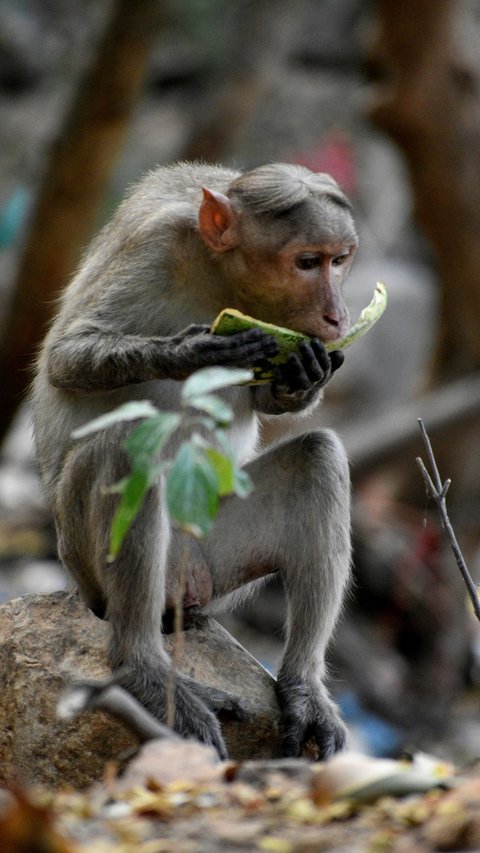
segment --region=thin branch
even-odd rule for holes
[[[446,506],[446,495],[451,482],[450,478],[442,483],[431,444],[422,419],[418,417],[418,422],[431,468],[432,476],[428,471],[422,459],[418,458],[416,460],[424,480],[427,492],[434,500],[442,522],[443,527],[470,597],[476,617],[480,622],[480,601],[477,587],[471,577],[468,570],[449,518]]]
[[[100,710],[108,713],[125,724],[141,743],[154,739],[165,738],[178,740],[179,736],[172,730],[158,721],[137,701],[135,697],[116,683],[120,673],[116,672],[110,679],[98,682],[82,681],[72,684],[60,698],[57,708],[57,717],[66,720],[71,720],[86,711]]]

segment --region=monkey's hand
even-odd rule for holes
[[[321,685],[317,686],[291,676],[282,676],[280,672],[276,685],[276,690],[281,712],[283,735],[282,753],[284,757],[299,757],[302,753],[302,748],[308,741],[313,741],[318,750],[318,760],[325,760],[344,747],[346,740],[346,728],[339,716],[338,710]]]
[[[214,335],[209,333],[210,327],[206,326],[192,325],[171,339],[175,347],[174,366],[171,374],[174,379],[184,379],[199,368],[212,366],[249,367],[260,361],[271,358],[278,354],[278,344],[274,337],[256,328],[226,336]]]
[[[342,351],[336,350],[328,354],[319,339],[314,338],[309,342],[300,342],[297,353],[291,353],[286,363],[276,367],[274,379],[272,383],[272,395],[277,402],[284,407],[286,411],[294,411],[303,408],[311,402],[331,378],[334,372],[343,364],[344,356]]]

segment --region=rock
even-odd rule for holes
[[[66,685],[76,680],[103,679],[109,672],[106,653],[108,626],[87,610],[75,593],[58,592],[44,595],[29,595],[0,605],[0,772],[0,783],[40,784],[53,787],[68,785],[84,787],[101,778],[107,760],[121,761],[126,750],[136,747],[136,742],[124,726],[101,712],[85,713],[70,724],[56,719],[56,703]],[[247,651],[211,617],[201,617],[195,625],[181,634],[177,658],[179,669],[193,678],[242,696],[249,715],[244,721],[222,719],[222,726],[231,757],[235,759],[272,757],[279,753],[279,718],[273,679]]]
[[[69,784],[81,788],[101,776],[106,761],[120,756],[123,751],[136,745],[124,728],[103,714],[85,714],[73,723],[66,724],[56,719],[56,702],[69,681],[80,678],[104,678],[108,672],[105,653],[106,627],[83,607],[76,595],[65,593],[54,593],[45,595],[30,595],[4,603],[0,608],[0,779],[4,783],[43,784],[49,786]]]
[[[247,709],[248,719],[241,722],[225,715],[219,716],[230,757],[234,759],[265,758],[278,756],[280,751],[279,712],[274,689],[274,679],[230,634],[211,617],[201,617],[196,624],[181,634],[181,647],[177,666],[183,673],[203,683],[220,688],[241,697]]]
[[[171,784],[177,781],[188,782],[192,784],[201,783],[205,784],[223,780],[227,764],[220,761],[216,749],[192,740],[153,740],[144,744],[138,753],[129,763],[124,773],[110,783],[109,790],[116,794],[139,787],[158,787]]]

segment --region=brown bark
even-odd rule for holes
[[[478,332],[480,317],[480,207],[478,200],[480,181],[480,52],[469,45],[478,29],[469,18],[469,7],[461,0],[377,0],[378,32],[368,62],[378,82],[368,111],[372,120],[398,143],[404,153],[411,177],[417,220],[430,240],[436,257],[441,288],[438,343],[433,373],[433,381],[442,381],[480,367],[480,336]]]
[[[107,182],[122,144],[133,108],[144,78],[150,41],[153,31],[154,0],[116,0],[112,5],[109,19],[93,55],[89,69],[77,89],[62,128],[52,146],[33,214],[0,350],[0,387],[2,391],[2,406],[0,410],[0,443],[5,435],[29,381],[32,361],[52,311],[52,302],[74,268],[93,229]]]

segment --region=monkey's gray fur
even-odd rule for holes
[[[56,522],[59,553],[87,605],[110,621],[110,663],[127,671],[122,681],[154,715],[163,720],[170,663],[162,644],[162,613],[174,603],[178,582],[178,556],[183,544],[189,554],[184,608],[205,608],[276,570],[284,579],[289,603],[285,653],[276,684],[285,728],[284,755],[297,755],[306,739],[314,737],[324,758],[343,745],[346,732],[325,686],[325,650],[340,609],[350,563],[348,459],[338,438],[329,430],[318,430],[259,452],[260,417],[284,418],[285,424],[318,404],[323,388],[342,359],[327,356],[318,341],[306,346],[268,385],[234,388],[224,393],[236,412],[230,436],[240,462],[247,463],[256,488],[248,499],[226,498],[211,535],[199,545],[172,531],[162,501],[162,482],[152,489],[114,564],[106,564],[108,536],[116,498],[103,490],[124,476],[128,465],[121,445],[131,425],[120,425],[74,442],[72,430],[129,399],[150,399],[162,409],[178,408],[180,382],[198,368],[212,364],[247,366],[276,352],[275,340],[257,330],[225,338],[208,335],[208,326],[223,307],[236,307],[262,319],[299,329],[324,340],[334,340],[346,331],[349,317],[338,289],[348,271],[357,244],[347,200],[331,178],[288,165],[265,166],[244,175],[220,167],[180,164],[154,170],[133,190],[87,252],[80,269],[59,300],[58,312],[40,353],[33,393],[36,443],[41,474]],[[175,729],[215,745],[222,757],[226,752],[215,711],[242,712],[237,699],[176,674]]]

